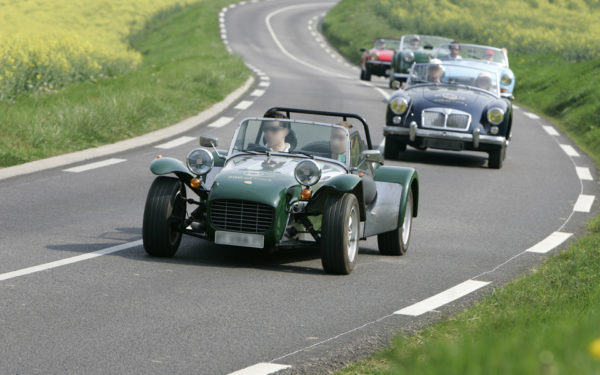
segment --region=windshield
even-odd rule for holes
[[[449,43],[452,41],[451,39],[433,36],[412,34],[410,35],[405,35],[401,38],[400,49],[405,50],[407,49],[415,51],[433,51],[437,49],[440,45]]]
[[[498,82],[498,75],[494,72],[461,65],[455,65],[444,63],[429,63],[425,64],[414,64],[409,75],[407,86],[418,84],[435,84],[458,85],[463,85],[480,89],[499,95]]]
[[[342,126],[294,120],[265,118],[247,119],[242,122],[236,132],[231,148],[230,155],[237,153],[287,153],[301,155],[308,157],[318,157],[336,160],[344,164],[348,164],[349,156],[349,134],[347,129]]]
[[[501,66],[508,67],[508,61],[505,50],[493,47],[468,44],[444,44],[439,47],[435,57],[441,60],[470,60],[493,63]],[[452,48],[458,48],[459,52],[458,54],[451,55]]]
[[[374,40],[372,47],[373,49],[384,50],[396,50],[398,49],[400,44],[400,40],[398,39],[379,38]]]

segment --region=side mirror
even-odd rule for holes
[[[397,90],[401,88],[401,86],[400,81],[396,80],[392,81],[392,88]]]
[[[361,157],[368,162],[377,163],[381,163],[383,162],[383,158],[380,151],[378,150],[365,150],[361,152]]]
[[[364,53],[365,51],[366,53],[366,49],[364,48],[360,48],[360,50],[359,51]]]
[[[209,136],[200,136],[199,138],[199,142],[202,147],[214,147],[218,146],[218,138]]]

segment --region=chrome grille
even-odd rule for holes
[[[468,130],[471,121],[471,117],[468,113],[452,109],[444,108],[430,108],[422,112],[422,126],[424,127],[444,129],[459,130]]]
[[[210,209],[211,222],[217,228],[223,230],[250,233],[261,233],[265,232],[271,228],[273,220],[273,208],[264,204],[253,202],[237,200],[218,200],[211,202]]]

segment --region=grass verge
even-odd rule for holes
[[[191,6],[163,12],[146,25],[144,29],[131,37],[132,46],[143,54],[142,64],[134,71],[124,75],[95,81],[72,84],[54,94],[34,95],[20,98],[14,102],[0,102],[0,167],[8,166],[122,140],[173,124],[200,111],[221,100],[248,78],[249,72],[240,58],[228,54],[220,38],[218,23],[218,13],[222,7],[235,1],[231,0],[208,0]]]
[[[532,274],[509,283],[464,312],[447,321],[438,323],[412,336],[398,336],[390,346],[370,358],[345,368],[339,374],[585,374],[600,373],[600,251],[600,216],[588,223],[588,233],[557,255],[549,258]],[[573,62],[554,54],[528,53],[509,54],[517,82],[515,96],[518,102],[548,117],[572,138],[599,163],[600,151],[600,78],[597,73],[600,63],[598,58]],[[368,47],[373,37],[400,35],[417,32],[436,35],[424,21],[419,30],[402,30],[402,22],[390,22],[389,16],[382,15],[382,10],[391,3],[386,0],[343,0],[325,17],[323,31],[331,43],[352,62],[359,62],[359,47]],[[462,40],[476,44],[478,40]]]

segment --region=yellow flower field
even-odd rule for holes
[[[571,60],[594,58],[600,56],[600,0],[592,0],[435,0],[414,1],[404,0],[380,0],[378,13],[384,16],[394,25],[403,30],[414,30],[418,32],[437,35],[451,36],[480,43],[507,47],[511,50],[525,53],[552,52]]]
[[[127,38],[133,32],[142,28],[146,21],[159,12],[178,5],[187,5],[199,1],[197,0],[20,0],[0,2],[0,100],[13,99],[24,92],[52,91],[71,82],[85,80],[93,80],[122,73],[135,68],[141,60],[141,54],[130,47]]]

